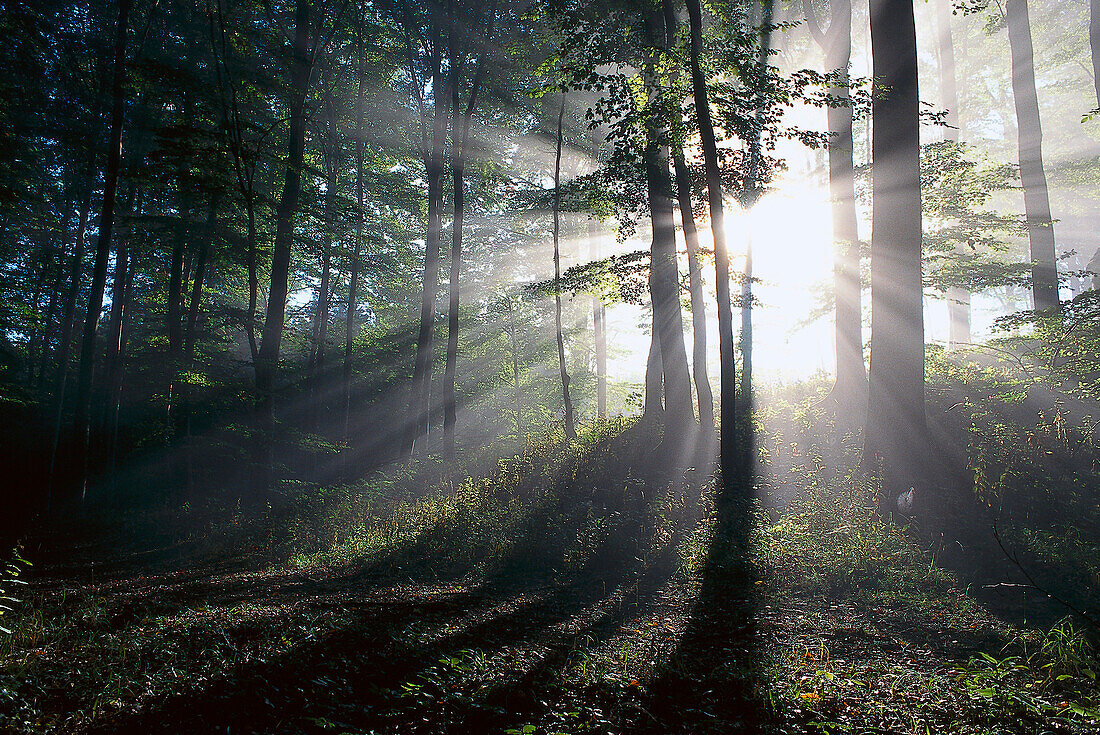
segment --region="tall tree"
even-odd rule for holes
[[[416,63],[416,52],[409,41],[409,71],[420,113],[422,132],[422,152],[427,183],[427,221],[420,315],[413,375],[410,390],[409,412],[410,424],[404,440],[403,453],[411,453],[418,438],[426,436],[429,430],[431,383],[434,359],[434,340],[435,302],[438,291],[442,226],[444,160],[447,123],[447,97],[443,91],[446,85],[443,58],[442,10],[433,3],[428,3],[428,19],[431,38],[427,76],[431,80],[432,98],[432,122],[430,136],[426,129],[425,102]],[[415,22],[408,13],[406,19],[406,36],[418,32],[410,26]]]
[[[1032,265],[1033,299],[1035,310],[1041,312],[1054,311],[1059,308],[1058,283],[1055,247],[1055,236],[1042,153],[1042,131],[1035,79],[1033,46],[1027,0],[1007,0],[1006,11],[1012,63],[1012,84],[1018,129],[1019,163],[1024,196]]]
[[[131,0],[119,0],[113,59],[113,72],[111,88],[112,104],[107,156],[91,287],[85,317],[77,385],[74,430],[76,454],[73,465],[81,480],[81,493],[87,480],[92,380],[97,335],[105,288],[120,170],[125,109],[126,47]]]
[[[295,0],[295,32],[292,49],[290,74],[288,151],[283,189],[276,210],[276,223],[266,315],[257,359],[255,363],[255,377],[258,400],[259,429],[265,452],[258,477],[264,490],[269,485],[274,457],[272,453],[275,424],[274,391],[285,318],[293,237],[293,218],[299,201],[305,142],[305,106],[312,64],[310,44],[311,12],[309,0]]]
[[[864,413],[867,388],[867,373],[863,350],[859,236],[855,197],[853,111],[851,104],[826,107],[829,138],[828,159],[834,250],[833,270],[835,301],[835,336],[836,380],[830,396],[845,417],[856,417]],[[824,52],[826,70],[838,75],[827,93],[839,100],[850,100],[851,93],[848,74],[851,59],[852,37],[852,10],[850,0],[829,0],[829,27],[822,28],[812,0],[803,0],[808,30]]]
[[[925,463],[927,442],[924,385],[924,346],[918,80],[915,24],[912,0],[870,0],[873,71],[873,196],[871,268],[872,335],[867,426],[865,432],[865,458],[882,461],[884,504],[909,483],[915,482]]]
[[[702,15],[700,0],[686,0],[689,18],[689,41],[692,89],[704,163],[710,218],[715,254],[716,282],[720,364],[720,465],[723,483],[730,489],[736,470],[736,373],[730,293],[729,255],[726,242],[722,175],[710,107],[709,91],[702,61],[703,52]]]
[[[576,439],[574,409],[570,389],[570,377],[567,371],[562,323],[562,307],[561,292],[562,286],[560,260],[560,222],[561,204],[560,181],[563,140],[563,126],[565,111],[565,94],[561,93],[557,118],[557,130],[553,179],[554,186],[552,208],[552,228],[554,273],[555,317],[555,330],[561,383],[563,393],[565,434],[568,439]]]
[[[951,26],[951,0],[935,0],[936,25],[938,40],[939,78],[942,103],[946,112],[943,136],[945,141],[959,143],[961,136],[960,107],[956,74],[955,48]],[[966,288],[952,287],[946,292],[949,320],[949,330],[948,347],[953,348],[969,344],[971,340],[971,294]]]
[[[452,243],[448,290],[449,301],[448,322],[448,339],[445,358],[445,371],[443,391],[444,413],[444,454],[453,459],[455,452],[455,427],[457,420],[455,385],[460,317],[460,280],[462,264],[463,229],[465,210],[465,164],[468,153],[470,125],[487,66],[487,56],[496,18],[496,0],[492,0],[484,25],[483,38],[477,53],[476,69],[471,81],[466,107],[462,109],[463,70],[468,51],[460,48],[466,39],[460,28],[464,25],[457,20],[452,23],[451,82],[452,175],[454,214],[452,229]],[[467,32],[474,33],[471,27]]]
[[[688,266],[690,305],[692,316],[693,339],[692,372],[695,385],[700,423],[706,430],[713,431],[714,426],[713,396],[708,376],[707,363],[706,312],[702,275],[702,266],[697,227],[694,214],[691,176],[684,152],[684,140],[686,133],[682,116],[673,111],[672,120],[673,125],[671,147],[678,205],[685,242]],[[664,0],[663,6],[669,47],[677,44],[678,23],[672,0]],[[672,86],[679,87],[677,78]]]
[[[647,111],[645,147],[643,153],[652,236],[651,246],[650,291],[656,329],[654,337],[659,338],[662,367],[666,430],[683,430],[694,420],[679,295],[680,289],[676,252],[673,207],[674,194],[669,169],[670,152],[667,101],[661,91],[655,59],[652,54],[647,61],[646,80],[650,107]],[[647,40],[654,46],[654,54],[666,47],[665,18],[659,7],[645,18]]]
[[[1100,0],[1090,0],[1090,14],[1089,33],[1091,56],[1094,80],[1094,86],[1097,99],[1098,107],[1100,107]]]

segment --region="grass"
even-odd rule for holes
[[[25,733],[198,731],[342,733],[617,733],[621,732],[930,733],[1094,732],[1100,725],[1096,654],[1086,635],[1068,620],[1040,629],[1007,622],[913,530],[884,522],[867,501],[874,493],[846,468],[859,450],[854,440],[830,443],[806,396],[760,414],[761,468],[747,576],[712,567],[709,554],[716,521],[711,486],[695,458],[652,451],[659,439],[643,427],[614,423],[588,427],[573,446],[553,436],[509,457],[477,456],[458,472],[431,461],[391,468],[357,484],[324,489],[289,485],[264,517],[223,524],[200,536],[185,561],[91,576],[42,568],[14,613],[0,664],[0,730]],[[1088,542],[1047,533],[1035,542],[1057,559]]]

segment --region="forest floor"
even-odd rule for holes
[[[736,573],[709,563],[707,535],[714,522],[662,526],[662,495],[646,502],[652,513],[629,542],[616,543],[616,519],[637,518],[630,507],[607,507],[596,490],[577,496],[586,477],[583,463],[553,470],[573,479],[543,516],[523,479],[513,482],[501,507],[526,509],[510,524],[478,500],[442,509],[436,501],[405,504],[394,514],[432,514],[431,526],[417,526],[401,544],[357,545],[344,541],[342,552],[291,556],[274,563],[248,556],[157,550],[159,558],[109,544],[42,554],[0,655],[0,726],[11,732],[136,733],[613,733],[628,732],[921,733],[1096,732],[1100,726],[1093,660],[1082,637],[1066,623],[1051,627],[1008,622],[932,561],[904,532],[868,518],[845,523],[807,511],[757,512],[754,560]],[[491,564],[450,563],[447,546],[492,547],[494,534],[509,537],[508,551]],[[547,520],[564,514],[581,521],[556,525],[569,533],[546,533]],[[554,565],[541,562],[554,544]]]

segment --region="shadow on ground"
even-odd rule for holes
[[[602,441],[579,462],[546,469],[557,490],[531,509],[510,549],[489,568],[433,563],[433,544],[462,542],[429,532],[385,556],[322,578],[299,572],[281,578],[240,570],[220,576],[178,572],[161,578],[113,583],[131,586],[130,602],[114,611],[110,625],[124,630],[154,615],[206,606],[265,605],[318,621],[313,634],[276,656],[258,656],[132,708],[99,715],[84,732],[107,733],[204,732],[488,733],[493,732],[750,732],[764,722],[755,624],[758,595],[745,558],[748,528],[735,520],[742,502],[719,503],[719,532],[710,547],[697,598],[680,576],[679,536],[696,521],[700,488],[688,478],[709,476],[714,454],[713,438],[692,435],[659,442],[652,428],[641,426]],[[591,527],[603,529],[579,563],[568,561],[579,532]],[[251,645],[247,627],[221,633],[243,646]],[[680,508],[672,534],[658,517]],[[663,633],[645,638],[637,636],[648,625]]]

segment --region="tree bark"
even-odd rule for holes
[[[855,192],[853,118],[852,105],[827,108],[827,124],[830,140],[828,151],[834,249],[835,335],[836,379],[830,396],[845,417],[862,416],[866,408],[867,374],[863,351],[860,258]],[[840,82],[828,89],[828,94],[839,99],[850,99],[848,72],[851,56],[852,10],[850,0],[831,0],[829,28],[822,29],[810,0],[803,0],[809,31],[825,54],[826,71],[844,73]]]
[[[692,208],[691,179],[682,148],[678,145],[672,149],[678,202],[686,245],[689,273],[689,288],[692,317],[693,339],[692,372],[695,384],[700,422],[705,429],[714,430],[713,396],[708,375],[707,358],[706,315],[702,277],[702,268],[697,229]]]
[[[437,93],[433,101],[433,123],[430,144],[425,146],[424,157],[427,186],[427,228],[425,242],[425,259],[420,316],[408,415],[411,419],[402,450],[406,455],[412,452],[418,439],[427,436],[429,430],[431,386],[434,358],[434,341],[435,302],[438,291],[442,227],[444,156],[447,115],[445,97]],[[440,91],[443,87],[443,71],[441,59],[442,37],[437,7],[431,11],[433,32],[432,88]]]
[[[652,232],[650,276],[650,293],[661,353],[666,433],[686,430],[694,420],[679,295],[680,291],[673,210],[673,190],[668,163],[670,158],[669,131],[653,110],[646,121],[647,141],[643,154]],[[646,31],[651,43],[662,47],[665,36],[663,12],[655,11],[646,20]],[[650,102],[660,108],[660,103],[655,73],[651,63],[646,75]]]
[[[1039,312],[1057,311],[1059,307],[1058,282],[1055,247],[1055,237],[1042,154],[1042,132],[1034,72],[1033,51],[1027,0],[1007,0],[1006,8],[1012,63],[1012,85],[1018,125],[1019,158],[1032,265],[1033,293],[1034,309]]]
[[[565,355],[562,319],[560,252],[560,174],[563,139],[563,124],[565,108],[565,96],[563,92],[560,100],[557,121],[557,132],[555,154],[553,204],[552,208],[553,226],[553,244],[556,339],[564,405],[564,426],[567,439],[576,439],[574,411],[570,391],[570,378],[568,374]]]
[[[1100,0],[1090,0],[1090,13],[1089,34],[1092,66],[1093,68],[1094,84],[1098,105],[1100,108]]]
[[[99,420],[102,435],[108,438],[108,445],[114,428],[117,424],[114,407],[121,392],[124,355],[123,342],[123,321],[128,297],[127,286],[131,267],[129,249],[130,219],[133,214],[137,195],[135,186],[131,184],[124,203],[116,232],[115,267],[112,281],[111,304],[108,321],[108,333],[106,357],[106,389]],[[108,448],[108,460],[113,459]]]
[[[955,51],[951,26],[951,0],[935,0],[936,24],[938,38],[939,74],[942,102],[947,114],[945,120],[947,126],[943,130],[944,141],[958,143],[961,136],[960,107],[957,85]],[[966,289],[952,286],[946,293],[949,323],[948,349],[955,349],[968,345],[971,341],[971,293]]]
[[[469,132],[473,113],[482,83],[488,49],[495,22],[496,0],[492,1],[478,55],[477,67],[471,82],[469,96],[465,110],[460,113],[463,62],[458,60],[459,52],[457,40],[452,42],[451,107],[453,198],[454,214],[448,288],[448,338],[446,350],[443,392],[444,414],[444,454],[449,460],[455,457],[455,428],[457,420],[457,405],[455,391],[460,313],[460,282],[462,263],[463,229],[465,210],[464,183],[464,170],[468,149]],[[454,27],[451,39],[457,39],[458,29]]]
[[[664,409],[663,388],[663,369],[661,353],[659,330],[655,312],[651,312],[651,338],[646,365],[642,422],[659,422],[663,420]]]
[[[266,451],[261,463],[261,482],[265,489],[270,485],[274,459],[273,444],[275,424],[274,401],[274,386],[278,365],[288,291],[289,272],[293,240],[293,218],[299,200],[305,137],[305,118],[304,111],[311,66],[311,51],[309,47],[310,7],[308,0],[296,0],[296,23],[291,72],[290,117],[288,152],[283,190],[276,210],[276,231],[274,240],[269,293],[261,343],[255,365],[259,426],[263,446]]]
[[[597,417],[603,419],[607,417],[607,339],[605,306],[599,297],[593,295],[592,299],[593,319],[593,334],[595,346],[595,361],[597,384]],[[599,260],[601,256],[600,245],[596,235],[596,220],[590,219],[588,227],[588,237],[591,244],[592,256],[595,260]]]
[[[720,363],[720,467],[724,489],[727,496],[736,475],[736,372],[730,294],[729,256],[726,243],[722,178],[710,109],[709,92],[701,61],[703,51],[701,6],[699,0],[686,0],[689,18],[690,55],[692,88],[706,177],[711,228],[714,242]]]
[[[105,288],[120,168],[125,107],[124,95],[127,29],[131,0],[119,0],[117,24],[113,58],[112,109],[104,184],[91,286],[83,331],[82,348],[78,374],[74,428],[76,451],[73,468],[79,475],[82,500],[89,470],[88,456],[92,382],[97,333]]]
[[[892,508],[893,497],[904,488],[916,482],[925,468],[927,444],[924,392],[924,335],[921,266],[922,249],[917,64],[914,12],[911,0],[872,0],[870,8],[874,74],[873,97],[873,133],[872,340],[867,428],[865,434],[865,454],[883,464],[883,511]]]
[[[364,71],[364,58],[363,15],[361,6],[357,26],[357,80],[356,103],[356,199],[357,203],[354,247],[351,259],[345,325],[345,337],[342,380],[343,394],[343,437],[346,444],[351,442],[351,404],[352,356],[356,322],[359,272],[364,228],[364,180],[363,175],[365,142],[363,85]]]

